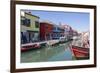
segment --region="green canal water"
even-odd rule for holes
[[[21,52],[21,62],[25,63],[32,62],[41,62],[54,61],[63,61],[72,60],[73,58],[72,53],[70,48],[71,42],[66,42],[68,43],[59,44],[55,46],[48,46],[43,48],[35,49],[29,51],[23,52]]]

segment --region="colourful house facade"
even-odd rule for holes
[[[64,36],[65,36],[67,40],[69,40],[73,38],[73,34],[74,34],[72,27],[68,25],[63,24],[64,29],[65,31],[64,32]]]
[[[53,24],[48,22],[40,22],[40,40],[51,40],[52,38],[51,34],[52,35]]]
[[[39,28],[40,26],[39,21],[39,17],[31,14],[30,12],[28,13],[25,12],[21,13],[21,42],[22,44],[27,43],[34,42],[39,40]]]
[[[60,39],[60,37],[64,37],[64,28],[62,28],[62,27],[58,25],[54,25],[53,27],[52,34],[52,39]]]

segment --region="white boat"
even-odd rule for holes
[[[59,40],[59,42],[63,42],[67,41],[67,38],[63,37],[60,37]]]

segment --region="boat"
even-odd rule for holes
[[[36,43],[38,44],[29,44],[31,45],[27,44],[21,47],[21,50],[22,52],[34,49],[42,47],[39,45],[41,44]]]
[[[78,59],[89,59],[89,48],[90,50],[89,43],[89,38],[86,38],[90,35],[86,35],[87,33],[86,34],[79,36],[75,37],[73,40],[71,47],[71,49],[75,58]]]
[[[67,42],[67,38],[65,37],[60,37],[59,40],[60,43],[64,43]]]
[[[89,48],[87,48],[76,46],[72,45],[72,51],[74,55],[75,58],[78,59],[89,59]]]

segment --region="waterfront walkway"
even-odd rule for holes
[[[37,44],[39,45],[45,43],[48,45],[52,45],[58,43],[60,41],[58,40],[50,40],[46,41],[43,41],[31,43],[22,44],[21,47],[34,45]]]

